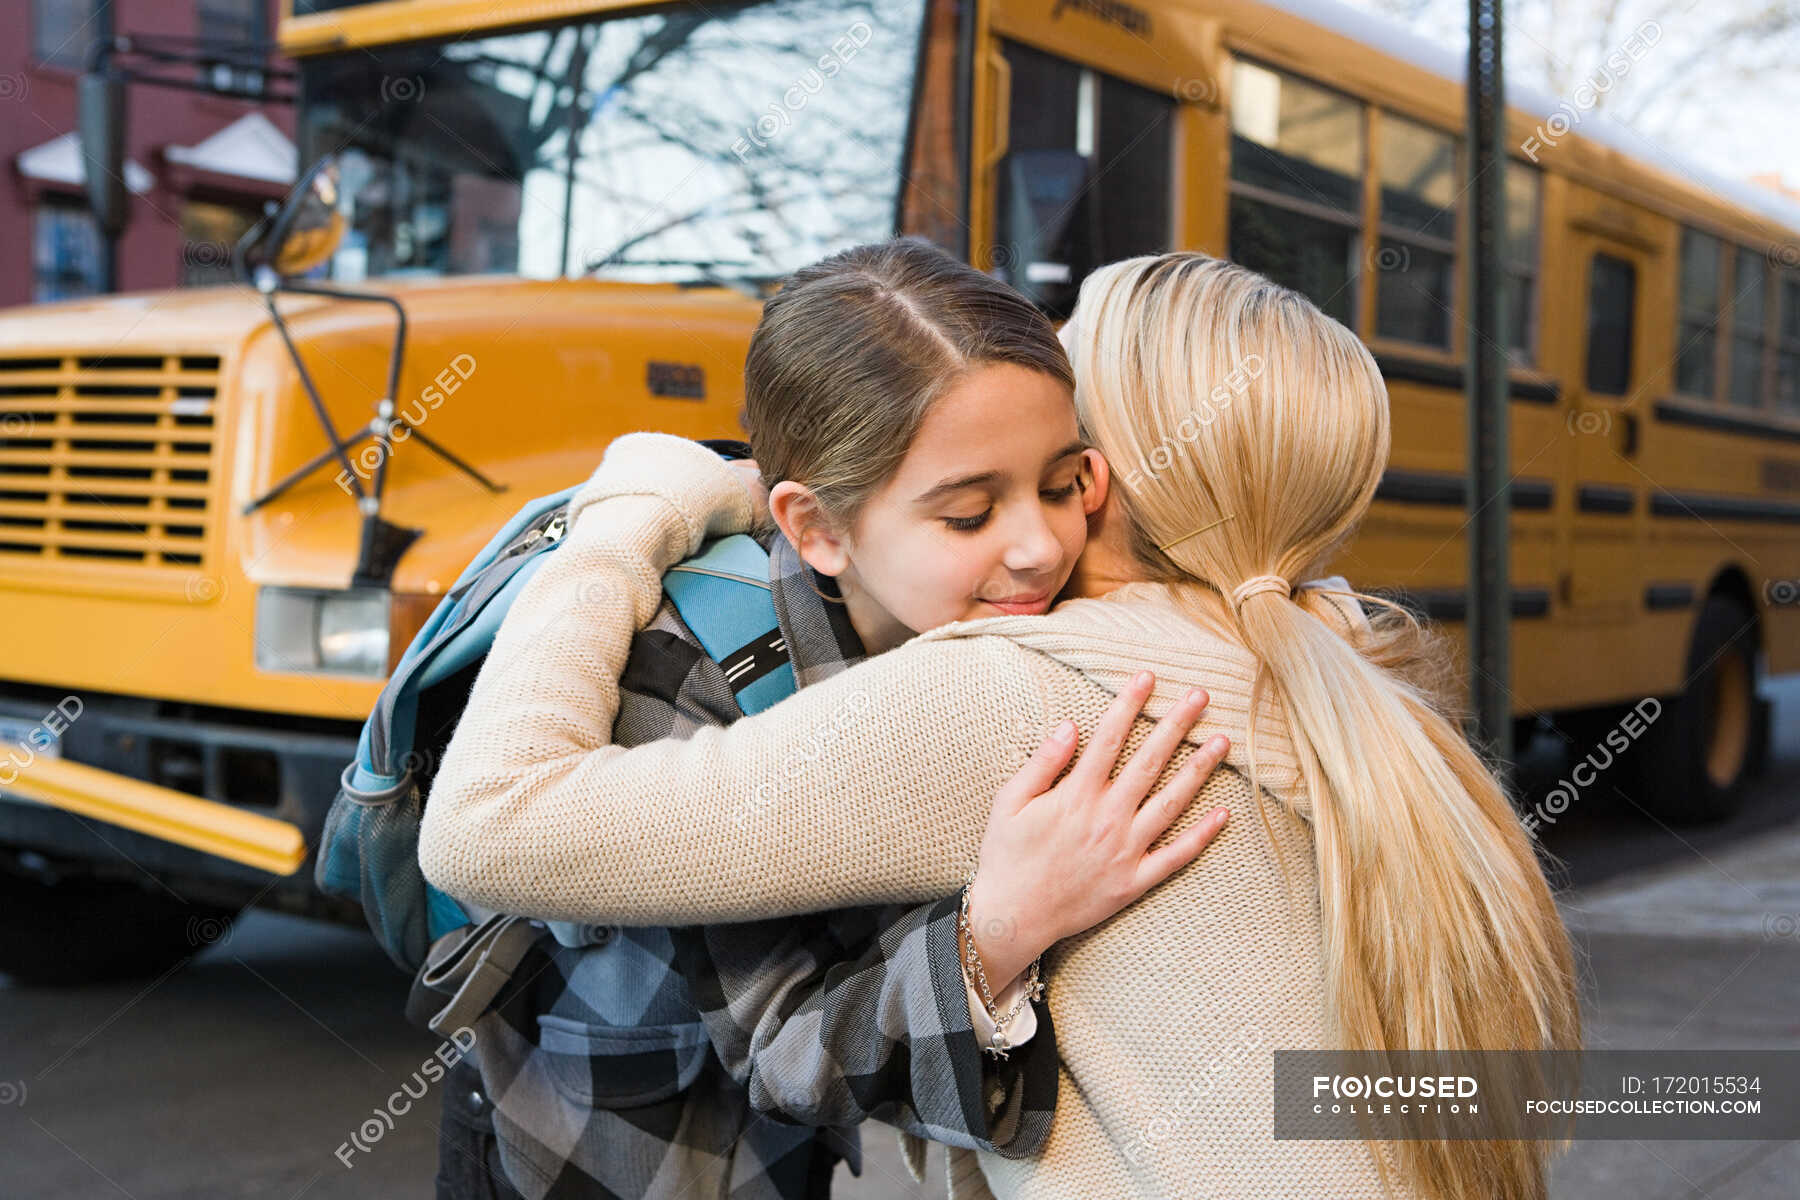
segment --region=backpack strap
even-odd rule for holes
[[[795,677],[768,579],[769,555],[760,543],[746,535],[733,535],[711,541],[700,553],[670,569],[663,578],[664,590],[704,650],[723,669],[741,711],[747,715],[762,711],[795,691]],[[443,1034],[472,1023],[490,1007],[522,958],[547,930],[566,946],[581,946],[586,927],[496,915],[450,930],[432,944],[414,981],[406,1012],[415,1025]],[[470,595],[470,608],[477,611],[486,605],[483,596]],[[471,594],[492,583],[470,576]]]
[[[544,932],[543,924],[523,917],[494,914],[478,923],[457,928],[434,941],[413,983],[406,1005],[406,1015],[414,1025],[445,1036],[472,1026],[491,1006],[524,957]]]
[[[710,657],[721,666],[742,712],[749,715],[762,711],[797,690],[788,646],[778,620],[768,576],[769,555],[762,545],[749,535],[737,534],[713,540],[701,552],[670,569],[663,578],[664,588],[679,614]]]

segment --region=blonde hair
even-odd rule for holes
[[[1147,576],[1170,585],[1186,612],[1244,645],[1260,664],[1250,712],[1267,686],[1292,735],[1310,805],[1316,847],[1327,1024],[1345,1050],[1561,1050],[1580,1046],[1578,992],[1570,944],[1530,842],[1504,790],[1449,717],[1441,675],[1432,679],[1433,639],[1409,613],[1376,597],[1372,623],[1347,639],[1326,595],[1293,585],[1321,574],[1368,510],[1390,452],[1389,406],[1383,378],[1361,340],[1302,296],[1237,265],[1190,252],[1116,262],[1088,276],[1064,338],[1074,364],[1082,429],[1111,464],[1114,493]],[[1522,1140],[1387,1142],[1423,1194],[1445,1198],[1544,1197],[1547,1143]],[[1247,741],[1255,793],[1254,720]]]

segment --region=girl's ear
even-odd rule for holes
[[[782,480],[769,493],[770,514],[781,531],[806,563],[821,574],[833,577],[841,575],[849,566],[848,548],[844,540],[835,533],[815,495],[805,486],[790,480]]]
[[[1081,491],[1084,513],[1090,517],[1100,510],[1105,503],[1110,487],[1110,469],[1106,459],[1097,449],[1089,448],[1083,452],[1082,464],[1078,472],[1077,481]]]

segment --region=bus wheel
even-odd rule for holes
[[[1744,781],[1752,772],[1759,755],[1756,740],[1766,723],[1760,720],[1752,618],[1736,600],[1722,594],[1710,595],[1701,611],[1687,663],[1688,686],[1682,694],[1666,701],[1665,710],[1646,738],[1645,779],[1649,808],[1660,818],[1680,824],[1726,820],[1742,807]]]
[[[76,877],[48,880],[11,869],[0,861],[0,973],[24,985],[59,986],[110,981],[154,975],[222,940],[229,932],[234,910],[210,905],[184,903],[165,892],[150,892],[132,883]]]

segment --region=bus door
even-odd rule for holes
[[[1565,478],[1573,489],[1572,520],[1562,541],[1566,557],[1558,581],[1559,611],[1578,620],[1627,621],[1635,614],[1641,570],[1638,548],[1649,481],[1638,465],[1644,428],[1639,383],[1644,374],[1644,284],[1655,268],[1655,254],[1639,246],[1596,234],[1576,233],[1571,240],[1577,264],[1570,286],[1579,290],[1569,311],[1578,312],[1583,323],[1579,354],[1565,390],[1567,448]]]
[[[996,43],[990,74],[999,123],[991,153],[991,238],[985,267],[1029,296],[1056,320],[1072,311],[1081,281],[1095,266],[1125,258],[1169,250],[1173,243],[1175,93],[1154,91],[1088,64],[1003,38]]]

